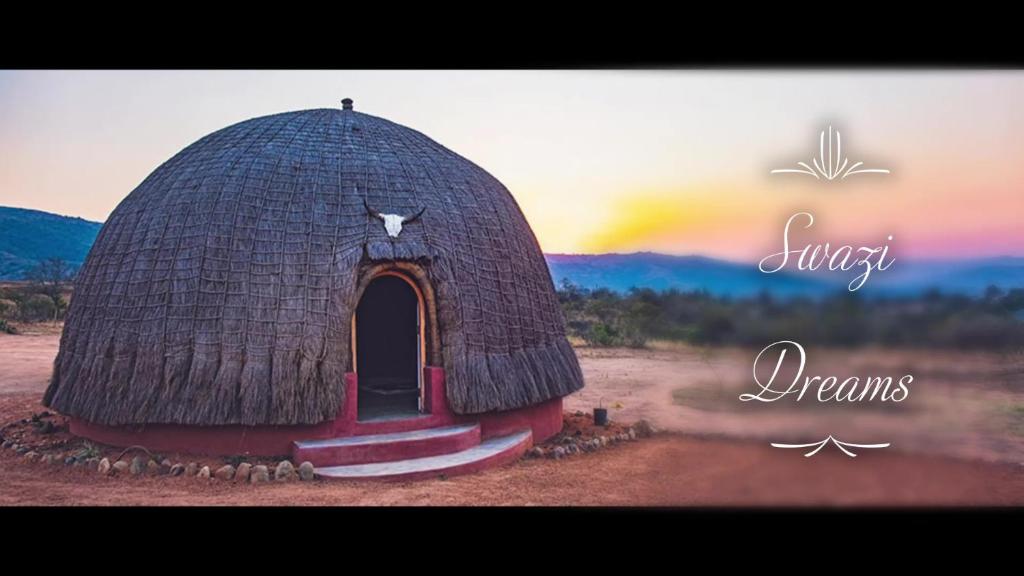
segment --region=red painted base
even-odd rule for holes
[[[314,425],[292,426],[189,426],[164,424],[133,426],[106,426],[75,418],[70,418],[70,430],[73,434],[101,443],[117,446],[142,445],[154,451],[220,455],[283,456],[291,455],[293,442],[346,436],[389,433],[476,422],[480,424],[481,439],[504,435],[529,428],[532,432],[533,442],[538,443],[559,432],[562,427],[562,398],[555,398],[537,405],[515,410],[471,415],[456,415],[448,409],[443,368],[427,366],[424,371],[425,401],[426,413],[411,419],[361,422],[357,419],[358,388],[356,374],[346,374],[346,400],[337,419]]]

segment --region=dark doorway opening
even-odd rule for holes
[[[384,274],[372,280],[364,291],[356,310],[356,368],[358,383],[358,420],[412,416],[419,413],[420,386],[420,307],[418,294],[409,281],[396,275]]]

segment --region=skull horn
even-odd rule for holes
[[[371,208],[364,197],[363,203],[366,210],[370,215],[378,219],[383,220],[383,216],[377,211]]]
[[[417,219],[423,214],[425,210],[425,206],[413,215],[409,216],[405,216],[402,220],[403,224],[415,221]]]

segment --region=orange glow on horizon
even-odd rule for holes
[[[828,71],[480,71],[0,71],[0,205],[30,208],[101,221],[154,169],[195,140],[238,121],[279,112],[339,105],[340,97],[353,96],[356,110],[380,116],[419,131],[489,171],[512,191],[545,252],[575,253],[653,251],[750,261],[778,249],[784,220],[796,210],[813,211],[817,221],[808,238],[867,246],[893,233],[897,257],[929,258],[1024,255],[1024,162],[1024,116],[1019,107],[1024,91],[1023,71],[904,71],[887,73]],[[844,153],[871,166],[892,169],[891,175],[859,177],[848,182],[826,183],[801,175],[769,175],[771,169],[792,167],[816,153],[820,129],[831,124],[842,128]]]

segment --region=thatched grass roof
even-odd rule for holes
[[[350,369],[350,318],[356,304],[357,271],[370,263],[396,259],[420,262],[434,285],[450,402],[456,413],[472,413],[521,407],[573,392],[583,386],[579,364],[564,335],[563,319],[541,250],[521,211],[505,187],[484,170],[418,132],[383,119],[349,110],[317,109],[256,118],[221,129],[188,146],[149,175],[110,215],[78,276],[45,404],[63,413],[103,424],[156,423],[203,424],[301,424],[334,419],[343,401],[343,374]],[[392,239],[379,221],[368,216],[364,202],[383,213],[410,214],[426,206],[423,215]]]

